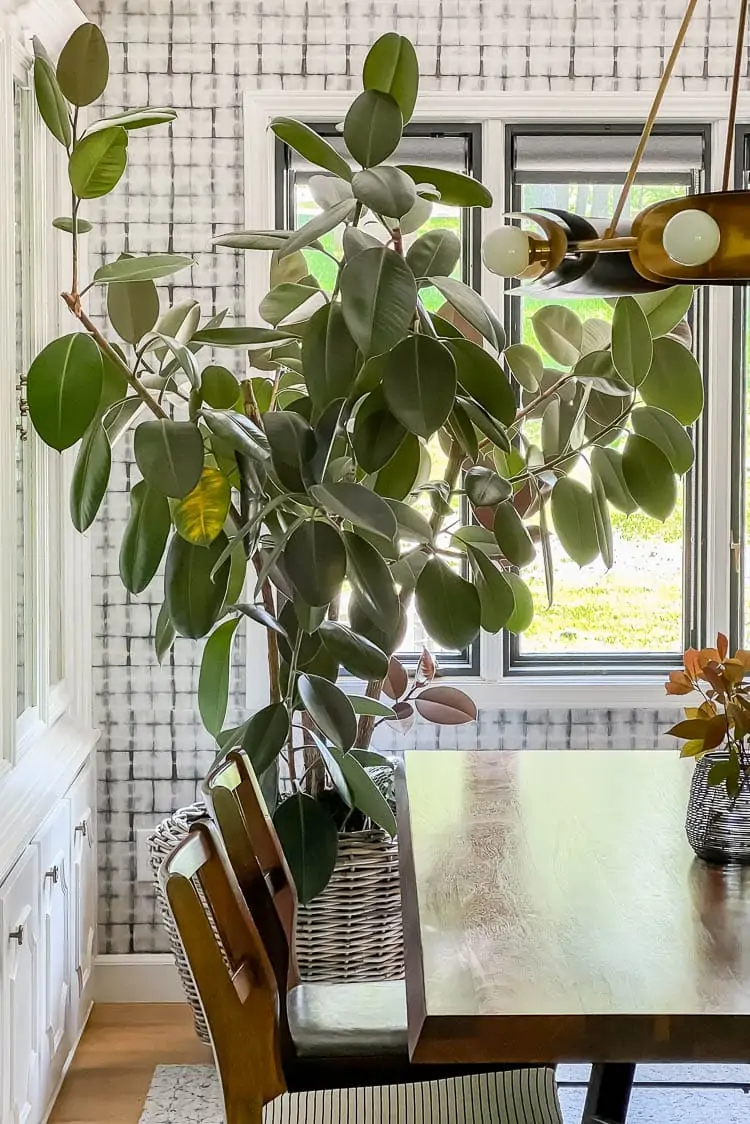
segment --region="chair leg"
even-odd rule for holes
[[[259,1101],[251,1102],[245,1099],[240,1100],[229,1097],[225,1099],[225,1114],[226,1124],[262,1124],[263,1104]]]
[[[635,1073],[635,1065],[628,1063],[605,1063],[593,1065],[581,1124],[588,1124],[598,1118],[613,1124],[625,1124]]]

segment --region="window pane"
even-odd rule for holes
[[[538,654],[627,653],[645,654],[679,653],[683,648],[684,512],[684,489],[680,486],[676,509],[664,524],[639,512],[627,517],[611,508],[614,542],[614,566],[608,573],[601,559],[584,569],[568,558],[553,535],[554,583],[554,604],[548,609],[542,557],[524,572],[534,595],[536,614],[531,627],[519,639],[518,653],[526,657]],[[620,183],[584,182],[524,183],[521,189],[521,210],[528,211],[546,207],[565,209],[587,217],[600,218],[611,215],[620,191]],[[638,184],[632,190],[623,216],[625,220],[655,202],[689,192],[685,176],[667,182]],[[564,301],[583,320],[595,319],[611,322],[613,307],[601,298]],[[523,342],[538,348],[530,320],[535,310],[555,298],[553,294],[540,300],[520,298]],[[531,421],[523,431],[538,444],[541,421]],[[588,476],[584,463],[571,474],[587,482]],[[554,366],[545,355],[545,365]]]

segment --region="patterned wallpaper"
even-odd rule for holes
[[[122,251],[167,249],[204,255],[199,269],[171,290],[174,299],[196,294],[206,311],[226,306],[241,316],[243,305],[242,263],[228,254],[214,257],[204,254],[216,227],[242,223],[243,203],[241,94],[248,87],[339,89],[356,82],[367,46],[379,33],[396,28],[416,42],[427,90],[652,89],[684,9],[684,0],[249,0],[204,0],[81,0],[87,15],[101,25],[111,46],[113,76],[107,92],[107,111],[148,103],[176,106],[181,117],[167,130],[131,140],[131,171],[122,187],[101,205],[96,232],[91,235],[92,267]],[[102,732],[99,754],[100,868],[100,950],[107,953],[150,952],[166,948],[149,885],[136,882],[135,833],[196,796],[196,788],[211,759],[211,748],[193,708],[198,654],[192,642],[178,641],[171,659],[160,669],[153,658],[150,638],[161,596],[159,582],[136,602],[125,593],[117,575],[117,548],[127,510],[126,486],[132,467],[125,449],[118,460],[105,513],[95,532],[93,590],[95,719]],[[669,713],[624,711],[496,712],[483,713],[476,726],[438,731],[417,726],[416,743],[423,747],[508,746],[525,748],[610,746],[622,748],[663,744]],[[730,72],[736,0],[704,0],[674,79],[686,89],[726,89]],[[234,700],[242,701],[238,677]]]

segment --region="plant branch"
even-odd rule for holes
[[[560,378],[545,391],[540,394],[526,407],[517,411],[513,424],[516,425],[536,409],[542,403],[554,395],[566,382],[575,377],[573,373],[568,372]]]
[[[142,400],[152,413],[160,420],[168,420],[168,415],[137,378],[133,374],[128,366],[107,341],[80,306],[80,301],[75,294],[62,292],[62,297],[68,308],[92,337],[104,354],[115,364],[125,377],[128,384]]]
[[[71,189],[72,193],[72,279],[71,288],[72,296],[80,310],[80,297],[78,291],[79,257],[79,245],[77,225],[80,200],[76,195],[75,191]],[[71,145],[74,150],[76,144],[79,109],[76,105],[72,119],[72,140]]]

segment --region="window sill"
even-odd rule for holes
[[[0,836],[0,880],[4,877],[58,801],[63,797],[77,774],[89,758],[98,738],[98,733],[77,723],[65,713],[37,739],[14,768],[7,766],[0,774],[0,805],[4,811],[2,832]]]
[[[639,708],[680,711],[691,696],[670,696],[665,693],[665,676],[661,674],[652,676],[604,675],[572,675],[539,676],[527,675],[490,681],[479,678],[442,676],[436,682],[463,690],[471,697],[480,709],[521,709],[525,710],[570,709],[635,709]]]

